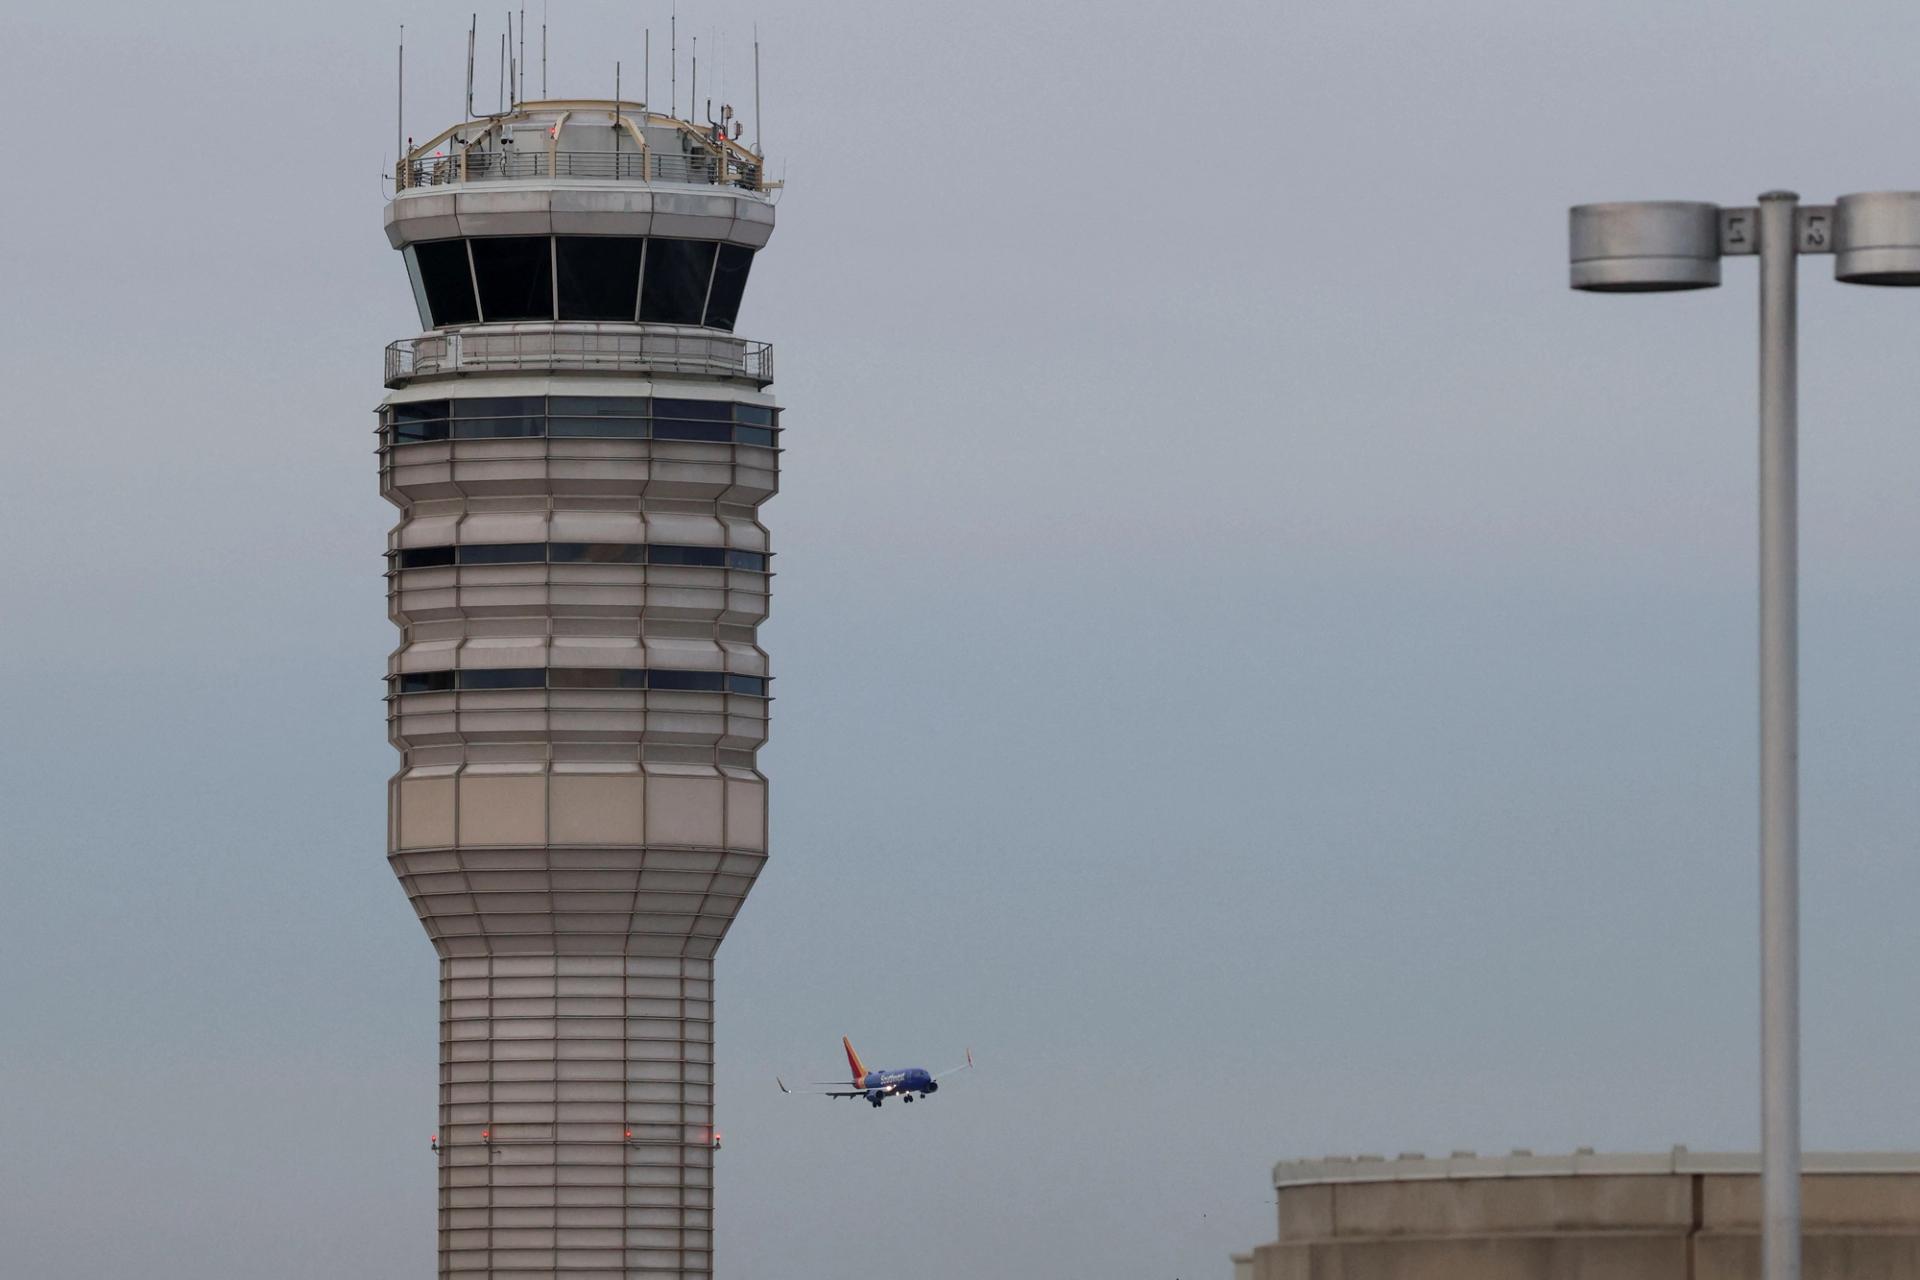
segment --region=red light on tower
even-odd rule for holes
[[[633,1132],[630,1127],[624,1130],[624,1138],[630,1141],[633,1137]]]

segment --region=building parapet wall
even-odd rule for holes
[[[1751,1154],[1697,1153],[1677,1148],[1663,1154],[1475,1155],[1332,1158],[1275,1165],[1278,1240],[1254,1251],[1250,1271],[1236,1260],[1236,1274],[1255,1280],[1492,1280],[1669,1280],[1732,1280],[1758,1273],[1759,1158]],[[1805,1280],[1869,1276],[1882,1280],[1920,1280],[1920,1153],[1822,1153],[1806,1157],[1803,1188]]]
[[[757,250],[768,244],[774,224],[774,208],[763,196],[727,188],[654,188],[587,183],[563,187],[500,180],[479,189],[426,189],[402,192],[385,207],[386,235],[395,249],[418,242],[465,237],[528,235],[590,235],[655,236],[718,241]]]
[[[1446,1157],[1429,1157],[1421,1153],[1403,1153],[1392,1160],[1377,1155],[1329,1156],[1314,1160],[1283,1161],[1272,1166],[1275,1189],[1306,1184],[1568,1176],[1602,1174],[1759,1174],[1761,1158],[1753,1153],[1693,1152],[1683,1145],[1664,1153],[1598,1153],[1586,1147],[1569,1154],[1538,1155],[1521,1149],[1504,1156],[1457,1151]],[[1858,1152],[1850,1153],[1807,1153],[1803,1165],[1807,1173],[1920,1173],[1920,1152]]]

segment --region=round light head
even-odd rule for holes
[[[1876,192],[1841,196],[1837,202],[1835,218],[1835,275],[1840,281],[1887,286],[1920,286],[1920,192]]]
[[[1579,205],[1570,210],[1570,246],[1571,286],[1576,289],[1601,292],[1651,292],[1708,288],[1720,284],[1719,206],[1700,202],[1654,201]]]

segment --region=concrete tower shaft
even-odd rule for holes
[[[380,425],[381,490],[401,511],[389,548],[389,611],[401,634],[388,675],[388,726],[402,763],[390,786],[389,858],[441,959],[440,1274],[467,1277],[705,1277],[712,1274],[713,957],[767,855],[766,788],[755,757],[767,731],[770,673],[756,633],[768,605],[770,543],[758,509],[777,489],[779,425],[768,348],[732,333],[752,262],[774,220],[759,157],[717,131],[610,102],[551,102],[454,127],[402,160],[385,227],[406,261],[424,332],[389,345]]]

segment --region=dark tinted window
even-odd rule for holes
[[[470,544],[459,546],[458,559],[460,564],[467,565],[543,562],[546,558],[546,544]]]
[[[456,687],[465,690],[541,688],[564,689],[650,689],[672,691],[727,692],[767,697],[769,681],[764,677],[697,671],[645,669],[573,668],[513,668],[407,673],[396,678],[393,683],[399,693],[447,691]]]
[[[646,546],[639,544],[606,544],[550,543],[550,557],[556,563],[617,563],[632,564],[643,563],[646,557]]]
[[[648,547],[649,563],[662,565],[723,566],[726,561],[726,551],[720,548],[655,544]]]
[[[592,418],[556,417],[551,420],[549,434],[558,437],[616,438],[647,438],[648,434],[646,419]]]
[[[776,421],[777,411],[766,407],[719,401],[633,397],[500,397],[496,396],[389,406],[383,418],[396,445],[448,438],[473,439],[552,436],[649,438],[776,447],[776,430],[767,424]]]
[[[397,554],[397,566],[402,569],[449,566],[455,563],[455,548],[451,546],[441,546],[400,550]]]
[[[641,321],[691,325],[700,324],[714,257],[715,244],[708,242],[656,238],[649,240],[641,298]]]
[[[468,669],[458,672],[458,686],[463,690],[542,688],[545,684],[546,668],[509,668],[505,669]]]
[[[613,668],[571,668],[549,670],[550,686],[557,689],[572,688],[612,688],[620,686],[621,671]]]
[[[448,416],[449,406],[446,400],[436,400],[394,405],[388,410],[388,419],[392,427],[393,443],[409,443],[447,439],[449,432]]]
[[[765,572],[768,558],[761,553],[712,547],[673,544],[561,543],[469,544],[404,549],[395,553],[398,568],[442,567],[455,564],[476,565],[553,562],[558,563],[651,564],[705,567],[727,567]]]
[[[551,421],[548,433],[555,436],[633,438],[644,438],[647,434],[645,418],[649,401],[642,397],[553,397],[551,401]]]
[[[656,420],[653,426],[654,438],[662,440],[730,442],[733,430],[730,424],[721,423]]]
[[[452,401],[455,439],[463,439],[538,436],[545,432],[545,403],[543,397],[481,397]]]
[[[650,400],[644,397],[596,396],[555,396],[550,399],[551,412],[557,416],[644,417],[650,414]]]
[[[657,690],[693,691],[723,691],[726,687],[725,673],[715,672],[652,669],[648,673],[648,687]]]
[[[631,321],[635,314],[643,240],[639,238],[599,236],[560,236],[555,239],[560,320],[602,320]]]
[[[479,319],[465,240],[443,240],[417,244],[413,248],[435,327],[475,323]]]
[[[471,243],[475,271],[484,319],[488,322],[552,319],[552,264],[549,238],[544,237],[501,237],[474,239]]]
[[[727,421],[732,420],[734,405],[725,401],[716,401],[655,398],[652,410],[654,416],[664,418]]]
[[[706,326],[729,331],[733,329],[752,263],[753,251],[739,246],[722,244],[718,249],[712,284],[705,316]]]
[[[612,668],[608,666],[558,666],[546,674],[555,689],[645,689],[647,685],[647,673],[633,668]]]

